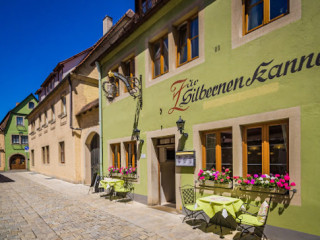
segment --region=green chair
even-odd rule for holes
[[[194,224],[194,220],[197,219],[198,216],[202,216],[204,221],[206,222],[206,226],[207,228],[208,224],[206,220],[206,215],[201,207],[196,205],[196,190],[194,186],[190,185],[186,185],[181,187],[180,186],[180,190],[183,208],[185,209],[186,215],[182,221],[183,222],[188,219],[189,220],[191,220],[192,218]]]
[[[252,234],[260,238],[264,239],[268,239],[266,235],[265,235],[263,231],[266,224],[270,206],[271,201],[271,197],[270,196],[269,202],[265,201],[259,206],[247,203],[244,203],[245,209],[240,211],[244,212],[238,216],[237,215],[236,221],[241,231],[240,239],[242,238],[243,234]],[[262,235],[260,236],[254,231],[252,232],[249,231],[250,228],[254,228]],[[254,213],[249,212],[246,210],[250,208],[254,208],[252,209],[259,210]]]
[[[134,187],[132,183],[128,181],[123,182],[119,182],[115,183],[114,188],[114,192],[118,194],[118,195],[122,195],[123,199],[128,198],[132,200],[133,200],[133,193]]]

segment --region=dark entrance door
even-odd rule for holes
[[[10,168],[11,170],[18,169],[25,169],[26,167],[25,157],[21,155],[15,155],[10,158]]]
[[[95,134],[92,140],[90,145],[91,157],[91,179],[93,175],[94,176],[95,173],[99,173],[99,164],[100,152],[99,139],[99,135],[97,134]]]

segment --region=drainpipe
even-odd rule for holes
[[[100,136],[99,140],[100,140],[99,144],[100,146],[100,150],[99,154],[100,154],[99,158],[100,164],[100,175],[102,178],[103,174],[102,168],[103,166],[102,162],[103,160],[103,145],[102,128],[102,103],[101,88],[102,78],[101,69],[100,65],[98,61],[96,61],[95,64],[97,68],[99,75],[99,116]]]
[[[74,128],[73,125],[73,99],[72,88],[72,84],[70,74],[68,76],[69,87],[70,99],[69,107],[70,105],[70,118],[69,116],[70,124],[70,129],[75,130],[82,130],[82,128]]]

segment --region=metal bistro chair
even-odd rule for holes
[[[204,220],[206,224],[206,227],[208,227],[208,224],[206,220],[206,215],[201,207],[196,205],[196,191],[195,186],[190,185],[186,185],[181,187],[180,186],[180,190],[183,207],[185,209],[186,215],[182,221],[183,223],[186,219],[190,220],[192,219],[194,224],[194,220],[200,215],[204,218],[200,220]]]
[[[262,239],[268,239],[266,235],[265,235],[263,231],[266,224],[271,202],[272,197],[270,197],[268,202],[266,201],[265,201],[259,206],[247,203],[244,203],[245,205],[253,208],[259,210],[255,213],[251,213],[245,210],[240,210],[244,213],[239,215],[236,219],[237,224],[241,231],[240,239],[242,238],[243,234],[252,234],[258,237],[262,237]],[[253,232],[248,231],[251,228],[255,228]],[[260,236],[255,232],[255,231],[255,230],[259,230],[257,231],[262,235]]]
[[[123,184],[119,182],[117,182],[114,186],[114,192],[122,196],[123,199],[128,199],[133,200],[133,194],[134,188],[133,184],[129,181],[125,181]]]

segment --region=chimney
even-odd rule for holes
[[[17,102],[16,105],[17,106],[21,103],[19,102]]]
[[[109,16],[107,14],[103,20],[103,35],[105,35],[111,28],[113,24],[113,19]]]

